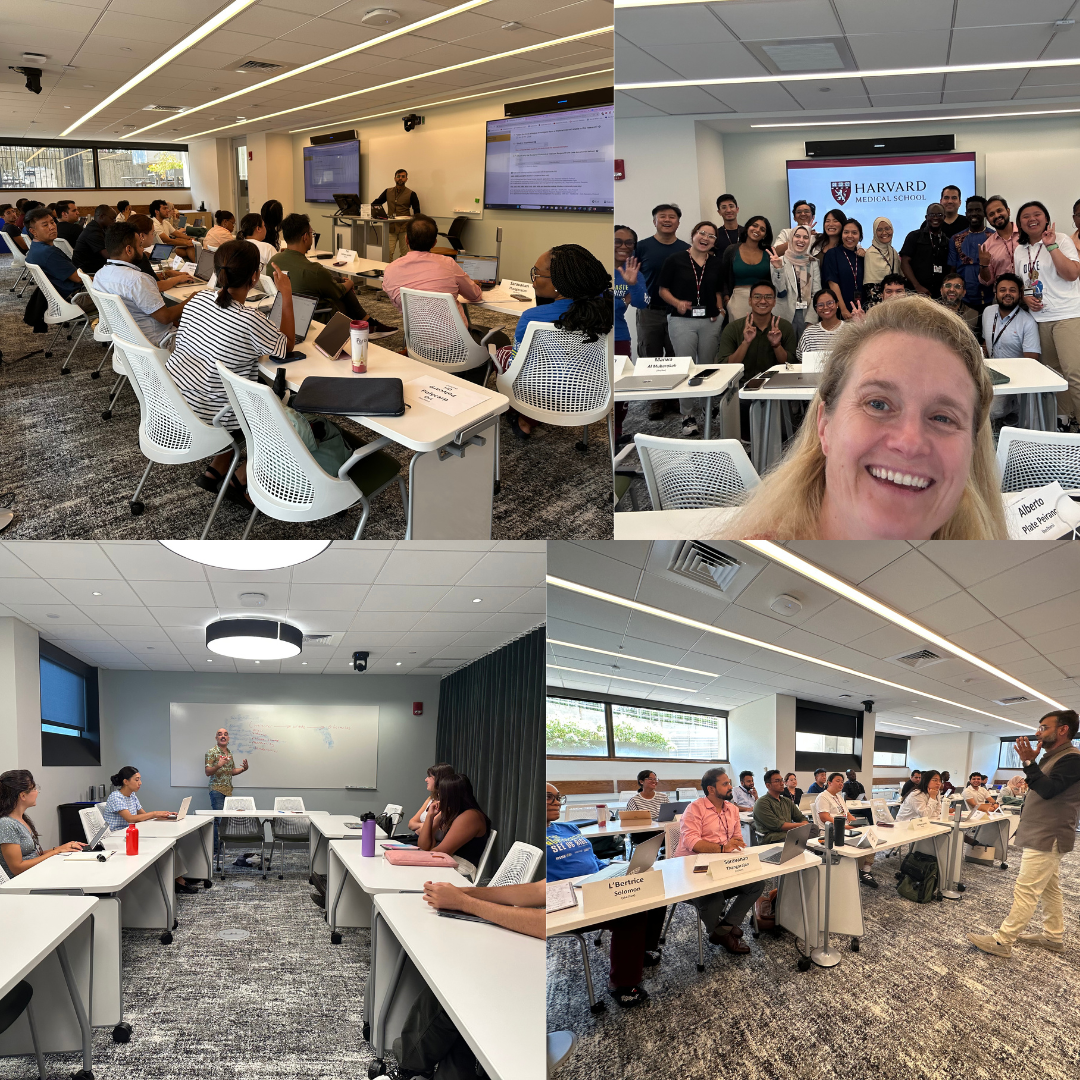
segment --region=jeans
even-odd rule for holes
[[[211,809],[218,810],[224,810],[225,795],[221,792],[211,788],[209,792]],[[219,818],[214,818],[214,851],[217,852],[219,841]]]
[[[668,317],[668,329],[675,356],[691,356],[696,364],[707,365],[715,362],[723,324],[722,319],[697,318],[672,315]],[[692,415],[696,409],[703,410],[706,398],[680,398],[680,412],[684,417]]]
[[[1014,888],[1013,904],[1009,914],[995,935],[996,939],[1003,944],[1013,945],[1034,915],[1041,896],[1043,907],[1043,933],[1050,939],[1060,942],[1064,933],[1063,900],[1059,878],[1059,866],[1062,856],[1055,840],[1051,852],[1024,848],[1020,868]]]

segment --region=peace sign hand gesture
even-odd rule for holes
[[[980,267],[988,267],[991,262],[991,258],[990,254],[986,248],[986,244],[984,243],[979,245],[979,263]]]
[[[850,311],[851,319],[856,322],[860,321],[864,318],[866,313],[863,308],[859,299],[854,299],[850,307]]]
[[[752,316],[746,315],[743,333],[744,343],[749,344],[753,342],[757,335],[757,328],[753,321]]]
[[[780,268],[783,264],[783,257],[776,255],[773,248],[766,249],[769,256],[771,265],[775,268]]]
[[[780,346],[782,338],[782,333],[779,326],[779,317],[772,316],[771,326],[767,334],[767,338],[771,347],[776,348]]]
[[[1054,222],[1050,222],[1048,225],[1041,238],[1042,242],[1046,245],[1052,244],[1056,242],[1056,230]]]

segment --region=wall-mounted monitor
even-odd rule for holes
[[[495,209],[614,213],[613,159],[614,155],[614,105],[504,118],[487,122],[484,208]]]
[[[360,144],[359,140],[315,146],[303,147],[305,201],[311,203],[335,203],[334,194],[351,194],[360,195]]]

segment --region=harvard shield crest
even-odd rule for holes
[[[851,192],[851,185],[850,181],[845,180],[843,181],[831,181],[831,192],[834,199],[839,205],[843,205],[849,197]]]

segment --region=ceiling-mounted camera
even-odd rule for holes
[[[405,132],[409,132],[413,130],[424,123],[424,117],[417,114],[409,114],[402,118]]]
[[[865,712],[868,713],[873,713],[875,704],[873,700],[865,699],[861,703]]]
[[[352,662],[354,671],[361,673],[366,672],[368,662],[369,652],[363,652],[359,651],[352,654]]]
[[[10,66],[9,69],[25,76],[26,81],[25,84],[26,89],[35,94],[40,94],[42,90],[41,81],[42,72],[40,68],[35,68],[19,66]]]

